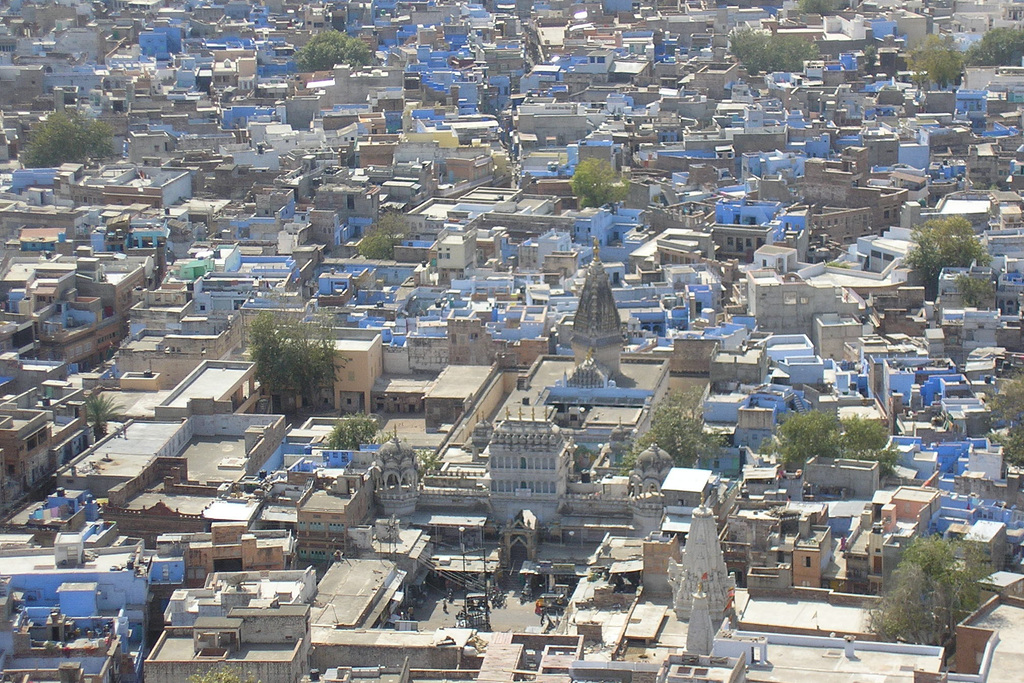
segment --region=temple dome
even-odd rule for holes
[[[394,472],[398,475],[398,480],[404,482],[410,479],[409,474],[413,475],[412,479],[415,481],[415,475],[418,468],[417,456],[415,450],[406,443],[400,440],[396,436],[381,445],[377,452],[377,460],[380,468],[385,474]]]
[[[636,465],[636,469],[646,472],[652,470],[658,471],[670,469],[675,465],[671,455],[656,445],[652,445],[640,453],[637,458]]]

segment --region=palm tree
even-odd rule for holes
[[[118,415],[122,407],[110,397],[102,394],[92,394],[86,399],[84,404],[87,422],[91,425],[95,441],[100,440],[107,432],[107,423]]]

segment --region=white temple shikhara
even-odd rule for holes
[[[701,612],[706,611],[712,625],[712,637],[731,606],[735,585],[734,579],[728,574],[717,532],[717,525],[713,512],[703,502],[694,511],[681,562],[669,561],[669,581],[673,588],[674,609],[679,620],[690,622],[690,627],[694,629],[694,621],[691,616],[696,603]],[[705,598],[698,603],[696,594],[702,594]]]
[[[686,651],[691,654],[710,655],[713,648],[714,637],[717,629],[712,623],[709,612],[707,596],[703,591],[703,585],[698,583],[698,589],[692,596],[690,613],[686,644]]]

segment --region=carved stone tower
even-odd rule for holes
[[[608,278],[596,248],[594,259],[588,267],[577,310],[573,322],[573,330],[571,344],[574,354],[576,364],[580,365],[590,358],[613,375],[619,373],[620,359],[623,344],[622,331],[619,315]]]
[[[731,604],[735,587],[735,580],[728,574],[718,536],[717,525],[713,512],[703,503],[693,511],[690,529],[686,541],[681,562],[669,561],[669,578],[674,590],[674,608],[679,620],[689,621],[694,596],[700,586],[707,597],[708,614],[716,629],[720,624]]]

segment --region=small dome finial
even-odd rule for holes
[[[597,237],[593,237],[594,261],[600,261],[600,243]]]

